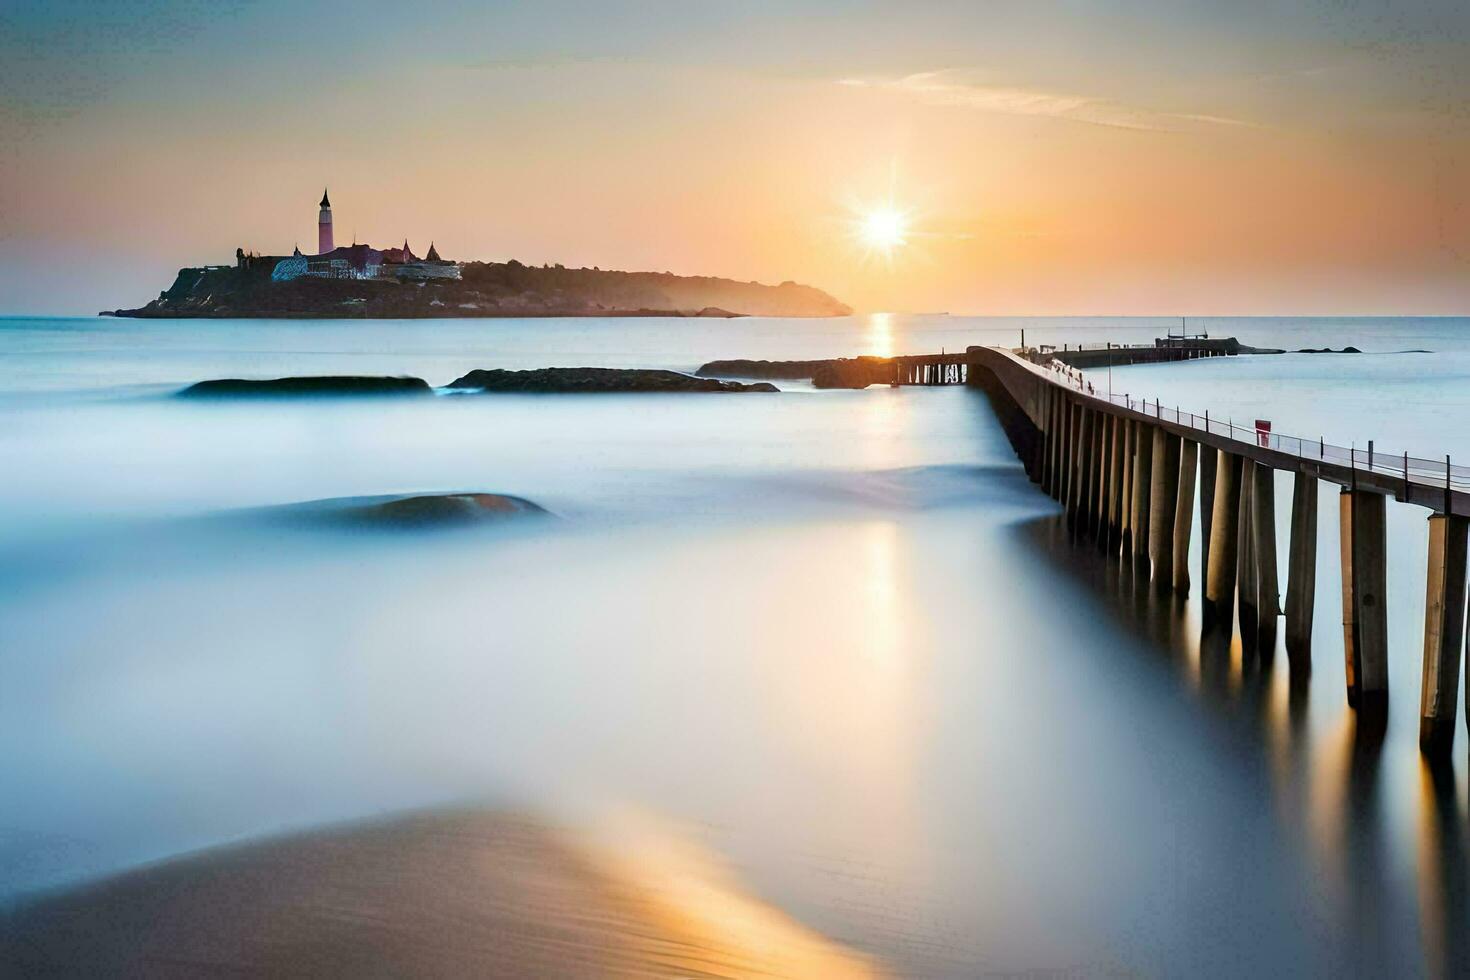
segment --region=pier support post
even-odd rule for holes
[[[1098,421],[1096,447],[1096,478],[1094,482],[1094,506],[1092,514],[1092,526],[1094,535],[1100,550],[1105,550],[1107,534],[1106,518],[1107,512],[1107,479],[1110,466],[1109,456],[1111,447],[1111,438],[1110,433],[1113,416],[1099,412],[1097,415]]]
[[[1085,469],[1085,414],[1081,405],[1074,402],[1070,409],[1071,427],[1071,460],[1068,472],[1067,491],[1067,514],[1068,526],[1075,530],[1080,505],[1082,474]]]
[[[1085,530],[1089,537],[1095,536],[1098,524],[1099,494],[1100,479],[1103,466],[1102,452],[1104,444],[1103,431],[1106,417],[1100,413],[1090,409],[1089,413],[1090,417],[1089,466],[1086,489],[1086,507],[1083,515]]]
[[[1388,693],[1386,603],[1386,547],[1385,498],[1379,494],[1361,490],[1344,490],[1340,497],[1344,635],[1347,698],[1350,705],[1362,709],[1386,709]]]
[[[1073,489],[1076,504],[1072,519],[1072,529],[1079,534],[1085,532],[1088,525],[1086,506],[1088,502],[1088,476],[1092,471],[1092,413],[1083,405],[1078,403],[1078,481]]]
[[[1041,450],[1040,487],[1043,492],[1050,493],[1050,467],[1052,438],[1054,434],[1052,410],[1052,389],[1049,385],[1041,389],[1042,415],[1043,421],[1041,427]]]
[[[1201,445],[1199,451],[1199,504],[1201,535],[1200,558],[1200,583],[1202,596],[1207,592],[1210,543],[1215,493],[1217,461],[1220,453],[1214,448]]]
[[[1220,628],[1228,635],[1233,629],[1233,602],[1235,597],[1238,537],[1237,530],[1242,462],[1240,457],[1219,450],[1213,498],[1203,616],[1205,630]]]
[[[1046,389],[1046,412],[1047,426],[1045,434],[1042,489],[1050,496],[1055,497],[1056,460],[1056,450],[1059,432],[1057,406],[1058,390],[1049,384]]]
[[[1267,656],[1274,652],[1280,603],[1276,542],[1275,497],[1274,468],[1258,463],[1254,468],[1254,482],[1251,499],[1252,510],[1253,550],[1256,566],[1258,630],[1259,646]]]
[[[1052,485],[1052,497],[1062,501],[1065,482],[1065,462],[1067,458],[1067,435],[1068,429],[1067,402],[1063,392],[1059,389],[1053,388],[1054,408],[1057,424],[1058,438],[1054,447]]]
[[[1086,434],[1085,456],[1086,462],[1081,490],[1081,500],[1079,508],[1079,528],[1085,537],[1092,534],[1095,509],[1095,491],[1097,480],[1097,461],[1098,432],[1100,418],[1097,413],[1088,408],[1084,410],[1087,418],[1085,430]]]
[[[1132,526],[1133,533],[1132,556],[1137,573],[1147,569],[1149,534],[1150,498],[1152,463],[1152,426],[1140,421],[1135,421],[1135,449],[1133,473]]]
[[[1068,502],[1073,461],[1073,446],[1075,422],[1073,415],[1071,401],[1065,392],[1059,391],[1058,395],[1062,432],[1062,439],[1058,449],[1058,457],[1057,478],[1055,487],[1057,499],[1065,508]]]
[[[1294,668],[1310,666],[1316,575],[1318,480],[1314,474],[1297,472],[1294,479],[1292,513],[1288,565],[1288,585],[1286,603],[1286,648]]]
[[[1072,503],[1077,484],[1076,471],[1079,462],[1080,416],[1078,407],[1069,396],[1066,401],[1067,446],[1065,458],[1063,462],[1063,478],[1064,482],[1062,503],[1067,507],[1069,520],[1072,516]]]
[[[1126,559],[1131,553],[1132,531],[1132,501],[1133,457],[1135,452],[1136,426],[1132,420],[1125,418],[1120,420],[1124,441],[1122,460],[1122,480],[1120,494],[1120,542],[1118,552],[1119,556]]]
[[[1256,652],[1258,637],[1258,582],[1252,514],[1256,464],[1251,459],[1243,459],[1242,464],[1237,532],[1238,537],[1237,596],[1237,611],[1242,647],[1247,652]]]
[[[1081,508],[1087,461],[1087,439],[1088,421],[1086,409],[1078,402],[1074,407],[1076,428],[1075,437],[1075,469],[1072,475],[1070,494],[1071,506],[1069,515],[1075,531]]]
[[[1031,480],[1040,487],[1044,477],[1044,470],[1046,457],[1044,432],[1041,428],[1033,426],[1026,426],[1022,428],[1026,434],[1025,441],[1026,445],[1027,467]]]
[[[1174,528],[1177,509],[1180,451],[1180,437],[1156,427],[1153,434],[1151,476],[1149,530],[1149,551],[1154,589],[1162,593],[1172,588],[1173,575]]]
[[[1426,755],[1446,754],[1453,745],[1456,720],[1461,651],[1463,645],[1466,593],[1467,530],[1470,520],[1459,516],[1436,514],[1429,516],[1429,543],[1420,720],[1420,747]]]
[[[1190,440],[1181,440],[1178,470],[1179,474],[1174,526],[1173,555],[1173,590],[1181,596],[1187,596],[1190,589],[1190,577],[1188,567],[1188,552],[1192,528],[1198,451],[1198,444]]]
[[[1067,502],[1067,492],[1070,468],[1071,452],[1071,421],[1070,404],[1064,394],[1058,391],[1059,437],[1056,477],[1054,484],[1054,497],[1063,506],[1064,512]]]
[[[1111,553],[1116,554],[1120,545],[1122,529],[1122,503],[1121,498],[1123,482],[1124,434],[1127,424],[1127,419],[1115,417],[1112,420],[1112,436],[1108,488],[1108,507],[1107,516],[1108,530],[1107,545]]]

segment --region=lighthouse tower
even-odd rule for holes
[[[318,223],[318,254],[326,254],[334,249],[331,206],[325,189],[320,204],[320,209]]]

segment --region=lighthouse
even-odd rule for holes
[[[333,251],[334,247],[331,208],[326,189],[324,189],[324,193],[320,203],[320,209],[318,223],[318,254],[325,254]]]

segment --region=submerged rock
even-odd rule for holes
[[[1300,349],[1296,352],[1303,353],[1350,353],[1354,354],[1362,352],[1358,348],[1351,346],[1346,346],[1339,351],[1331,348],[1308,348]]]
[[[780,390],[767,383],[748,384],[697,377],[667,370],[594,368],[583,367],[526,370],[481,369],[472,371],[446,386],[450,389],[477,390],[483,392],[543,393],[664,392],[775,392]]]
[[[376,527],[399,529],[420,529],[469,525],[521,516],[543,516],[549,513],[533,502],[514,496],[476,492],[333,498],[268,508],[262,512],[270,517],[325,526]]]
[[[431,387],[422,379],[413,377],[356,376],[306,376],[264,380],[244,379],[218,379],[199,382],[179,392],[180,397],[249,397],[371,395],[419,395],[432,393]]]

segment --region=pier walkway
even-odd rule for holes
[[[1276,432],[1264,421],[1249,427],[1122,394],[1099,393],[1078,370],[1048,350],[972,347],[967,350],[969,383],[985,389],[1031,480],[1064,505],[1069,526],[1152,581],[1158,593],[1187,595],[1192,583],[1187,561],[1197,498],[1201,540],[1199,576],[1206,632],[1231,635],[1238,624],[1245,651],[1273,650],[1282,609],[1277,556],[1274,471],[1294,475],[1285,603],[1285,645],[1294,668],[1309,668],[1316,585],[1318,482],[1340,486],[1339,504],[1347,700],[1360,711],[1380,713],[1388,706],[1385,502],[1390,498],[1428,508],[1429,543],[1419,738],[1425,754],[1443,754],[1453,742],[1466,618],[1467,533],[1470,529],[1470,466],[1379,451],[1371,441],[1362,450]]]

